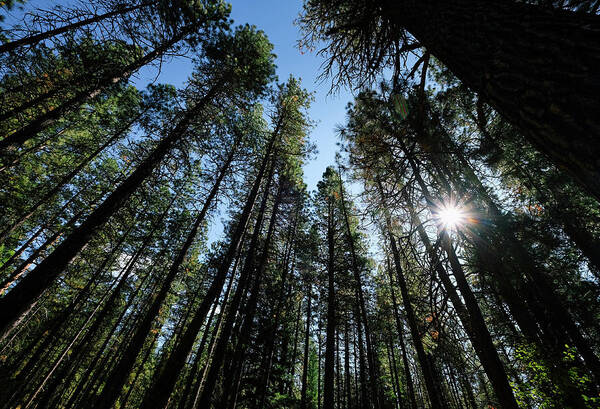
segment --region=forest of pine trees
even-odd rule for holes
[[[334,93],[343,88],[353,91],[344,122],[330,131],[341,147],[334,157],[318,158],[311,135],[316,121],[308,115],[316,96],[298,76],[276,77],[276,50],[261,28],[231,19],[232,6],[222,0],[119,0],[48,2],[14,18],[13,13],[29,1],[0,1],[0,223],[0,409],[86,408],[513,409],[600,409],[600,0],[305,0],[297,12],[298,46],[322,57],[321,77]],[[139,72],[160,72],[163,64],[177,64],[183,56],[192,63],[180,87],[154,81],[140,86]],[[306,185],[305,164],[319,158],[322,176],[314,190]]]

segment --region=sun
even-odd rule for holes
[[[465,221],[466,217],[465,213],[459,206],[453,205],[445,205],[439,210],[438,215],[439,222],[443,228],[450,230],[454,229],[458,227]]]

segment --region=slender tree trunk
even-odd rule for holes
[[[252,287],[247,289],[245,293],[248,297],[245,303],[240,302],[232,312],[237,312],[239,318],[237,331],[235,331],[237,341],[234,348],[229,355],[231,361],[229,366],[231,377],[234,382],[223,382],[223,401],[227,403],[227,408],[236,408],[239,391],[241,386],[246,354],[246,349],[249,345],[258,296],[263,272],[260,266],[266,256],[266,246],[259,261],[259,267],[251,268],[250,273],[254,270]],[[213,375],[216,377],[224,361],[227,340],[233,338],[231,333],[228,339],[223,338],[226,334],[222,333],[216,350],[223,353],[217,355],[211,364],[210,370],[208,374],[209,379]],[[268,383],[268,377],[261,377],[261,382],[257,387],[255,395],[258,399],[262,399],[266,394]],[[273,224],[269,223],[267,236],[272,235]],[[217,384],[210,386],[214,389]],[[203,394],[208,393],[205,388]],[[241,309],[240,305],[245,305]],[[208,382],[209,386],[213,382]],[[253,259],[250,266],[254,263]],[[251,284],[248,280],[247,285]],[[271,221],[274,220],[272,216]]]
[[[477,0],[433,1],[406,0],[399,2],[386,0],[383,13],[402,25],[429,51],[452,71],[465,84],[479,93],[488,103],[513,124],[519,127],[529,141],[552,160],[560,168],[566,169],[594,196],[600,200],[600,118],[597,114],[600,110],[600,84],[595,74],[600,62],[600,36],[600,16],[550,9],[518,2],[492,0],[482,3]]]
[[[120,184],[88,217],[81,225],[77,228],[47,257],[34,269],[25,276],[10,292],[0,299],[0,339],[4,338],[8,332],[18,324],[36,303],[39,297],[65,269],[69,263],[89,241],[97,229],[104,225],[111,216],[117,211],[152,172],[169,152],[177,141],[184,135],[189,124],[198,112],[211,101],[213,97],[222,85],[218,82],[211,89],[195,106],[188,111],[184,117],[177,125],[158,145],[127,179]]]
[[[300,322],[302,306],[302,302],[301,299],[298,303],[297,315],[295,322],[296,322],[293,341],[292,356],[289,364],[290,368],[290,379],[286,380],[284,384],[287,386],[283,389],[290,395],[294,394],[293,393],[293,380],[296,374],[296,367],[298,346],[298,342],[300,334]]]
[[[210,407],[212,396],[225,356],[226,351],[232,332],[236,316],[242,304],[242,297],[254,277],[254,281],[249,298],[244,309],[247,316],[242,322],[237,347],[242,349],[248,338],[254,313],[253,303],[257,300],[260,283],[260,277],[265,268],[268,249],[274,226],[274,217],[276,217],[277,198],[270,221],[267,235],[269,241],[265,240],[265,245],[258,266],[255,258],[259,250],[258,242],[261,232],[272,180],[275,164],[273,159],[265,187],[263,197],[256,221],[244,267],[241,272],[237,290],[229,307],[223,329],[217,341],[211,363],[206,373],[206,381],[198,402],[199,408]],[[235,401],[237,394],[237,390],[241,377],[244,351],[237,348],[233,362],[237,366],[231,376],[234,392],[231,396],[231,405],[235,406]],[[227,399],[228,395],[223,397]]]
[[[298,217],[298,210],[296,212],[290,234],[288,239],[287,248],[284,258],[280,290],[283,295],[278,298],[274,313],[275,317],[274,322],[266,337],[267,343],[265,350],[265,358],[263,364],[264,382],[259,385],[256,394],[259,398],[259,407],[264,407],[268,393],[275,346],[279,324],[285,303],[288,299],[286,291],[288,276],[294,272],[295,258],[292,263],[289,267],[290,258],[293,251],[295,257],[295,240]]]
[[[304,341],[304,347],[303,368],[301,381],[302,385],[301,390],[301,398],[300,409],[307,409],[308,372],[309,359],[310,349],[310,336],[311,314],[312,290],[312,284],[310,283],[308,284],[307,299],[306,322],[306,327]]]
[[[340,171],[339,175],[340,195],[340,199],[348,242],[350,246],[352,267],[358,298],[360,316],[363,321],[367,351],[367,355],[371,395],[375,405],[375,409],[378,409],[380,405],[376,373],[375,368],[375,356],[372,345],[371,333],[369,325],[369,320],[367,315],[363,289],[362,288],[362,281],[360,273],[353,235],[351,229],[348,214],[344,197],[344,193],[343,184]]]
[[[395,386],[396,402],[398,407],[404,407],[400,378],[397,369],[397,364],[396,357],[394,352],[394,348],[391,337],[388,342],[389,350],[390,365],[393,385]]]
[[[317,409],[321,409],[322,405],[321,400],[322,402],[322,394],[321,390],[322,390],[321,386],[322,382],[321,368],[322,346],[322,334],[321,336],[322,328],[322,324],[321,315],[319,315],[318,322],[318,329],[317,333],[318,349],[317,353],[318,355],[318,368],[317,391]]]
[[[194,382],[197,379],[199,366],[202,359],[202,354],[210,333],[209,329],[212,324],[217,307],[217,303],[215,303],[212,308],[208,318],[203,332],[201,341],[195,354],[192,366],[189,371],[187,376],[185,386],[178,407],[180,409],[185,409],[193,388]],[[227,285],[224,298],[227,299],[233,278],[233,273]],[[235,267],[233,269],[235,272]]]
[[[405,280],[401,265],[400,256],[395,239],[391,232],[390,227],[388,222],[388,231],[396,273],[401,292],[402,297],[411,334],[417,355],[422,371],[427,391],[432,409],[440,409],[444,408],[440,394],[441,390],[434,377],[430,363],[422,344],[420,332],[418,325],[416,316],[411,303],[407,284]]]
[[[278,190],[275,197],[274,202],[261,257],[255,273],[254,281],[248,301],[244,309],[244,319],[236,347],[234,358],[239,373],[238,377],[241,377],[241,372],[246,356],[246,350],[250,345],[252,329],[254,325],[254,319],[260,294],[260,288],[270,255],[271,245],[273,236],[276,226],[275,224],[277,219],[282,193],[282,182],[280,179]],[[268,386],[269,378],[266,376],[258,386],[256,395],[258,398],[259,407],[263,407],[264,402],[259,402],[265,397]],[[218,364],[214,360],[213,365]]]
[[[230,276],[221,305],[221,309],[216,323],[210,336],[210,341],[207,347],[207,355],[204,366],[199,372],[192,389],[194,393],[190,395],[190,404],[186,406],[190,408],[195,408],[205,380],[204,378],[212,355],[214,350],[214,345],[222,328],[222,325],[225,313],[225,307],[228,303],[232,288],[233,288],[233,281],[242,255],[239,252],[231,271]],[[245,233],[241,240],[244,241]],[[217,306],[215,303],[214,310]],[[205,338],[203,333],[203,335],[203,341]]]
[[[331,201],[329,199],[328,204],[327,233],[328,251],[327,267],[328,277],[327,308],[326,341],[325,354],[324,387],[324,400],[323,409],[334,409],[334,380],[335,374],[334,369],[335,347],[336,309],[335,278],[335,260],[334,223],[334,213]]]
[[[342,407],[350,408],[352,404],[351,382],[350,379],[350,359],[349,338],[349,317],[346,313],[346,320],[344,328],[344,375],[345,403]]]
[[[229,270],[238,251],[241,238],[246,230],[247,226],[267,165],[271,160],[271,156],[275,142],[279,134],[280,121],[270,139],[258,173],[236,227],[231,236],[231,241],[212,282],[186,331],[182,336],[180,343],[172,352],[166,364],[162,373],[157,376],[154,385],[147,393],[145,399],[150,404],[150,397],[154,407],[163,407],[167,401],[188,355],[192,348],[196,337],[207,314],[210,307],[221,292]],[[267,189],[271,178],[272,170],[268,180]]]
[[[406,346],[404,336],[404,330],[400,319],[400,315],[398,309],[398,304],[394,287],[393,277],[391,268],[391,264],[388,258],[388,263],[389,267],[387,268],[388,276],[390,283],[390,289],[392,304],[396,326],[397,332],[399,337],[406,384],[407,393],[410,405],[410,409],[417,409],[417,404],[414,391],[413,380],[410,371],[410,367],[406,350]]]

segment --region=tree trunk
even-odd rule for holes
[[[279,324],[285,303],[288,299],[286,291],[288,276],[294,272],[295,258],[290,267],[289,262],[293,251],[295,257],[295,241],[298,218],[298,210],[296,212],[289,237],[283,263],[283,272],[281,276],[280,296],[276,304],[274,313],[275,317],[274,322],[266,336],[267,343],[265,347],[264,361],[263,364],[264,382],[258,386],[256,394],[259,398],[259,407],[265,407],[268,393],[275,346]]]
[[[600,118],[597,114],[600,110],[600,83],[595,72],[600,63],[600,17],[595,15],[543,8],[522,3],[493,0],[483,3],[477,0],[431,1],[409,0],[394,2],[387,0],[383,12],[402,25],[430,52],[451,70],[465,84],[480,94],[491,106],[522,131],[527,139],[561,168],[568,170],[596,199],[600,199]]]
[[[420,332],[417,319],[411,303],[407,284],[402,270],[399,252],[397,246],[396,241],[390,229],[389,220],[388,221],[388,233],[392,251],[397,278],[399,284],[407,318],[413,342],[422,371],[425,384],[431,405],[432,409],[444,409],[440,394],[441,390],[434,377],[430,363],[422,344]]]
[[[251,290],[249,298],[244,309],[244,319],[238,340],[234,357],[234,361],[237,367],[237,372],[236,377],[241,379],[241,373],[245,358],[247,349],[250,345],[251,335],[252,330],[260,293],[260,288],[270,255],[272,239],[276,226],[275,224],[277,219],[282,192],[282,182],[280,179],[278,190],[276,194],[264,244],[263,251],[258,265],[256,269],[253,286]],[[265,398],[268,387],[268,377],[264,377],[257,388],[256,397],[258,397],[259,401]],[[264,402],[262,402],[256,407],[264,407]],[[218,362],[213,361],[213,366]],[[233,406],[235,407],[235,399]]]
[[[190,395],[190,404],[186,406],[190,408],[195,408],[204,383],[206,371],[211,358],[215,343],[221,331],[223,321],[225,314],[225,306],[228,304],[230,295],[233,288],[233,282],[237,268],[241,258],[241,254],[238,253],[234,264],[232,268],[229,280],[220,307],[220,312],[216,323],[210,335],[210,341],[207,347],[207,356],[203,367],[198,374],[197,378],[194,383],[193,389],[194,393]],[[244,241],[245,233],[241,240]],[[216,309],[216,303],[214,307]]]
[[[253,278],[254,282],[245,309],[245,313],[251,315],[243,321],[238,342],[238,347],[244,344],[244,338],[250,330],[250,323],[253,319],[254,312],[252,306],[253,300],[257,300],[261,273],[258,268],[264,269],[269,243],[265,241],[265,248],[257,267],[255,258],[259,250],[259,241],[271,185],[275,164],[273,159],[266,182],[264,192],[244,266],[240,275],[236,292],[228,309],[223,329],[216,344],[210,365],[206,373],[206,382],[197,403],[200,408],[210,407],[212,397],[225,356],[226,351],[232,332],[236,316],[242,304],[242,298]],[[243,362],[243,350],[236,350],[233,362],[236,366],[235,372],[231,374],[231,382],[228,382],[235,390],[231,397],[234,406],[237,393],[237,388],[240,381]],[[269,231],[268,235],[272,235],[275,213],[273,213],[269,225]],[[228,395],[223,397],[227,399]]]
[[[335,375],[334,370],[335,348],[336,310],[335,277],[335,253],[333,209],[331,201],[329,199],[328,204],[327,235],[328,247],[328,261],[327,265],[328,279],[327,306],[326,340],[325,353],[324,386],[323,393],[324,399],[323,409],[334,409],[334,379]]]
[[[354,238],[351,229],[348,214],[344,197],[344,191],[341,173],[338,173],[340,190],[340,199],[344,220],[348,242],[350,246],[352,267],[358,298],[360,316],[363,321],[367,350],[367,355],[371,395],[376,409],[380,407],[377,379],[375,368],[375,356],[372,345],[371,334],[362,285],[362,281],[358,264],[358,260],[355,247]]]
[[[310,349],[310,336],[311,314],[312,290],[312,284],[308,283],[307,300],[306,327],[304,340],[305,344],[304,346],[303,369],[301,381],[302,385],[301,390],[301,398],[300,409],[307,409],[308,370]]]
[[[271,160],[271,156],[274,144],[279,132],[279,126],[277,126],[270,139],[258,173],[255,180],[235,229],[232,234],[230,243],[212,282],[186,331],[182,336],[179,344],[172,352],[166,364],[162,373],[158,375],[152,388],[147,392],[145,400],[153,397],[152,403],[154,407],[164,407],[168,399],[187,357],[193,346],[196,337],[205,319],[210,307],[221,292],[229,270],[238,251],[241,239],[246,229],[267,165]]]
[[[154,299],[150,307],[131,340],[127,348],[123,358],[116,366],[104,387],[102,393],[96,402],[94,407],[102,408],[111,406],[118,397],[123,383],[130,372],[134,364],[139,353],[143,347],[146,337],[151,328],[152,324],[159,313],[162,304],[166,298],[173,282],[176,277],[180,267],[184,262],[188,252],[194,241],[200,227],[218,192],[221,182],[229,170],[229,166],[234,156],[236,148],[234,144],[234,146],[225,162],[220,169],[212,188],[184,243],[173,262],[159,292]]]
[[[400,343],[403,365],[405,374],[405,378],[410,409],[417,409],[417,404],[414,391],[413,380],[410,371],[410,367],[406,350],[406,346],[404,336],[404,330],[400,319],[400,315],[398,309],[398,304],[394,287],[393,277],[391,267],[391,263],[388,262],[389,266],[387,269],[390,283],[390,288],[391,298],[395,321]]]

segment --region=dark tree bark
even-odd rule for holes
[[[344,197],[344,190],[340,171],[339,175],[340,199],[346,233],[351,252],[351,261],[355,284],[358,297],[359,309],[360,316],[363,321],[367,351],[367,355],[369,375],[369,382],[371,391],[371,395],[376,409],[380,407],[377,379],[375,368],[375,364],[376,358],[373,350],[371,334],[362,285],[362,281],[354,241],[350,225],[349,218]]]
[[[244,317],[240,329],[238,347],[247,342],[254,313],[254,304],[257,300],[261,276],[266,264],[269,242],[265,241],[265,245],[258,266],[255,258],[259,250],[259,240],[261,233],[275,165],[275,159],[273,159],[267,179],[260,207],[258,213],[245,262],[238,283],[238,287],[230,305],[229,305],[224,325],[216,344],[210,365],[206,374],[204,387],[198,401],[199,407],[210,407],[213,393],[221,370],[237,314],[242,304],[242,297],[249,290],[250,294],[244,309],[245,313],[250,315]],[[230,382],[228,382],[235,390],[231,397],[231,404],[235,405],[237,390],[241,378],[244,350],[237,349],[232,363],[236,366]],[[276,213],[272,213],[267,235],[272,237]],[[252,289],[247,287],[253,282]],[[277,210],[275,205],[273,211]]]
[[[308,283],[307,288],[308,286],[307,297],[306,324],[305,334],[304,341],[304,347],[303,368],[301,381],[302,385],[301,390],[301,398],[300,409],[307,409],[307,400],[308,378],[308,371],[310,348],[310,335],[311,315],[312,293],[312,284]]]
[[[275,224],[277,219],[282,192],[282,182],[280,179],[278,190],[275,196],[273,207],[264,243],[261,257],[255,271],[253,284],[248,301],[246,303],[244,310],[244,319],[240,330],[233,360],[236,366],[235,383],[239,384],[246,355],[246,351],[250,344],[251,338],[251,334],[254,324],[254,319],[260,294],[260,288],[270,255],[270,250],[273,236],[276,226]],[[266,395],[266,391],[268,387],[268,377],[264,377],[259,385],[257,389],[256,398],[258,398],[257,407],[264,407],[264,402],[259,403]],[[218,363],[216,359],[212,362],[213,368],[217,368]],[[232,407],[236,407],[236,402],[234,398]],[[206,393],[207,389],[203,392]]]
[[[275,352],[275,345],[281,317],[284,310],[285,303],[289,298],[286,291],[288,276],[294,273],[295,259],[293,259],[290,267],[290,257],[295,256],[295,241],[298,218],[298,211],[296,211],[293,222],[287,242],[287,247],[282,265],[283,265],[283,272],[281,278],[281,283],[279,290],[281,295],[277,301],[274,313],[275,318],[273,323],[267,333],[266,338],[267,339],[262,367],[262,372],[265,380],[258,386],[256,394],[259,398],[259,402],[258,407],[264,407],[268,395],[274,354]]]
[[[600,81],[596,73],[600,60],[600,16],[545,8],[513,1],[493,0],[483,3],[477,0],[431,1],[409,0],[394,2],[387,0],[383,8],[384,14],[407,29],[430,52],[452,70],[454,74],[508,120],[519,128],[530,142],[549,157],[559,168],[566,169],[591,194],[600,200],[600,115]]]
[[[417,404],[414,391],[413,381],[410,369],[404,336],[404,330],[402,325],[398,308],[398,303],[394,287],[394,283],[391,265],[388,260],[389,267],[387,268],[389,281],[390,281],[390,291],[395,322],[400,344],[403,364],[405,376],[406,386],[410,409],[417,409]]]
[[[173,282],[186,258],[188,252],[196,237],[197,233],[216,197],[223,179],[228,172],[236,150],[234,145],[227,158],[219,170],[217,177],[206,199],[204,204],[188,234],[185,242],[179,251],[171,266],[159,291],[127,347],[123,357],[114,369],[93,407],[98,408],[111,407],[118,397],[125,380],[129,374],[143,346],[154,321],[159,314],[160,308],[167,296]]]
[[[177,142],[185,133],[190,123],[201,109],[210,102],[221,86],[218,82],[210,90],[197,104],[186,113],[184,117],[166,137],[160,141],[158,145],[147,158],[143,160],[133,173],[124,181],[89,215],[87,219],[56,247],[52,253],[22,279],[7,295],[0,299],[0,338],[5,337],[8,332],[18,324],[36,303],[39,297],[65,269],[69,263],[89,241],[97,229],[104,225],[108,220],[127,200],[160,163]]]
[[[326,336],[325,357],[324,380],[323,394],[324,398],[323,409],[334,409],[334,397],[335,399],[334,380],[335,375],[334,368],[335,351],[336,307],[335,278],[335,252],[334,229],[334,212],[331,200],[328,200],[328,207],[327,230],[328,255],[327,270],[328,275],[327,308]]]
[[[402,269],[400,256],[395,238],[391,232],[388,219],[388,232],[398,283],[400,287],[402,297],[411,334],[422,372],[430,402],[433,409],[440,409],[445,408],[442,400],[440,385],[437,384],[437,381],[432,372],[429,358],[425,352],[422,342],[419,328],[416,316],[411,303],[407,284]]]
[[[145,399],[153,398],[152,403],[154,407],[162,407],[166,404],[187,357],[193,346],[196,337],[202,325],[211,306],[222,290],[229,270],[238,251],[241,239],[246,230],[267,166],[270,161],[275,142],[279,135],[280,122],[271,136],[256,178],[249,194],[236,227],[231,236],[230,243],[212,282],[195,314],[181,338],[180,342],[172,352],[161,374],[156,377],[154,385],[147,393]]]

